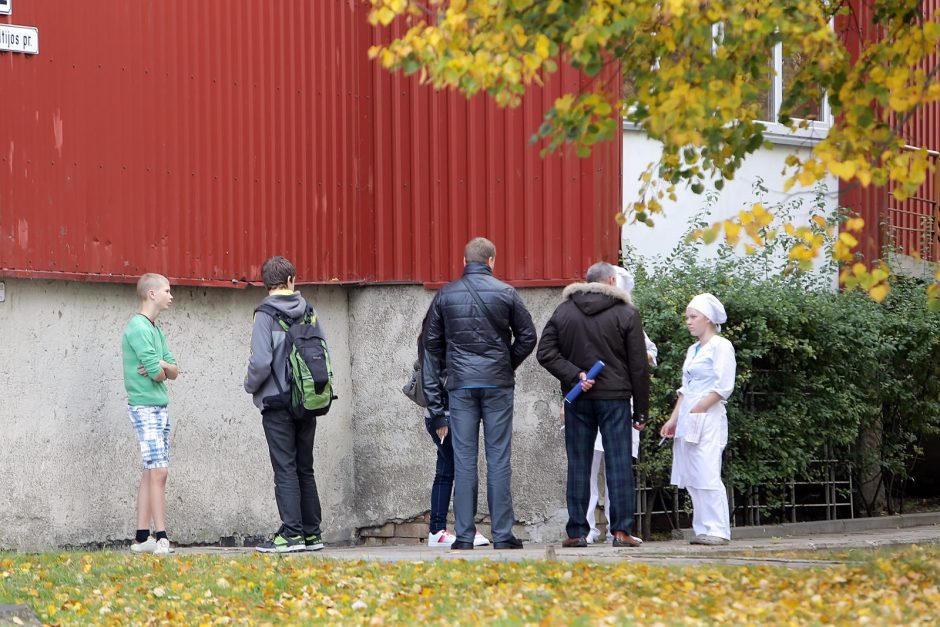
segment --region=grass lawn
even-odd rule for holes
[[[792,569],[759,565],[737,567],[706,565],[671,567],[630,563],[610,564],[539,562],[452,561],[389,563],[330,560],[311,555],[222,557],[207,555],[173,555],[164,558],[115,552],[19,554],[0,553],[0,604],[28,604],[45,623],[161,624],[292,623],[326,622],[357,623],[578,623],[694,624],[719,621],[734,624],[800,623],[885,624],[937,624],[940,620],[940,546],[915,547],[859,553],[851,564]]]

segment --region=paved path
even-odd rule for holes
[[[773,555],[778,552],[843,550],[918,544],[940,544],[940,524],[899,529],[895,528],[836,534],[821,534],[736,540],[724,547],[708,547],[692,545],[680,540],[649,542],[636,549],[616,549],[606,544],[580,549],[563,549],[559,544],[527,544],[523,550],[496,550],[485,546],[471,551],[448,551],[417,544],[375,547],[328,547],[318,552],[284,556],[291,558],[325,558],[373,561],[423,561],[463,559],[474,560],[512,561],[550,559],[569,561],[619,562],[624,561],[665,565],[682,565],[699,563],[760,564],[801,567],[841,563],[822,553],[817,561],[810,556],[790,557]],[[250,548],[193,547],[177,549],[177,554],[245,555],[256,553]]]

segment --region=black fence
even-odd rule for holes
[[[733,472],[734,463],[728,454],[725,458],[725,483],[728,488],[729,505],[732,513],[731,520],[733,527],[854,518],[853,480],[850,467],[832,447],[827,446],[811,464],[804,476],[794,477],[782,484],[750,486],[742,491],[732,489],[729,475]],[[634,533],[646,538],[653,534],[691,527],[691,502],[686,492],[668,484],[668,480],[652,481],[641,474],[636,481],[636,520]]]

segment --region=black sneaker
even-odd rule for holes
[[[462,541],[457,540],[452,543],[449,550],[474,550],[474,544],[472,541],[468,542]]]
[[[272,539],[261,544],[256,547],[257,551],[265,553],[283,553],[303,551],[306,550],[306,545],[303,537],[299,535],[295,536],[287,536],[279,532],[272,537]]]
[[[304,539],[306,551],[315,551],[322,550],[324,546],[321,535],[317,534],[317,535],[310,534],[312,535],[306,535]]]
[[[504,541],[494,542],[493,548],[498,550],[501,549],[522,549],[523,545],[522,541],[512,535],[508,540]]]

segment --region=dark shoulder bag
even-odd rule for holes
[[[402,391],[408,398],[421,407],[428,407],[428,402],[423,389],[422,370],[422,365],[420,360],[416,360],[414,364],[412,373],[409,381],[403,386]]]

